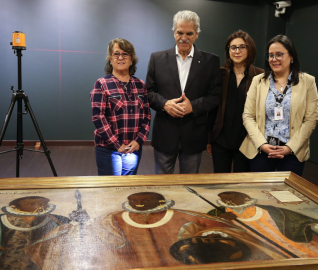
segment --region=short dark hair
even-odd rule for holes
[[[129,75],[134,75],[137,69],[136,65],[138,61],[138,57],[136,55],[134,46],[128,41],[124,39],[120,38],[116,38],[110,41],[107,51],[106,62],[106,64],[104,69],[106,73],[107,74],[111,74],[113,70],[113,68],[111,64],[110,59],[114,45],[116,44],[124,51],[130,54],[132,62],[132,64],[129,68]]]
[[[229,48],[230,44],[234,39],[238,38],[242,38],[245,42],[247,46],[248,55],[246,61],[246,66],[247,68],[252,64],[254,63],[256,55],[256,47],[254,42],[250,35],[248,33],[241,30],[238,30],[230,35],[227,40],[226,42],[225,49],[225,57],[226,61],[225,62],[224,67],[232,69],[233,67],[233,63],[230,57]]]
[[[153,196],[159,200],[165,200],[164,196],[158,193],[154,192],[138,192],[140,193],[135,193],[128,196],[128,201],[131,197],[132,196],[138,195],[137,196],[149,195]]]
[[[290,63],[290,71],[292,72],[291,81],[292,85],[297,85],[299,82],[299,74],[301,73],[300,68],[300,62],[295,47],[291,41],[287,36],[283,35],[277,35],[269,41],[269,42],[266,49],[267,56],[266,54],[266,59],[268,58],[268,54],[269,48],[273,43],[277,43],[277,42],[283,45],[284,47],[288,52],[291,57],[293,57],[293,62]],[[271,73],[275,82],[276,82],[275,75],[271,68],[269,64],[269,61],[265,60],[265,72],[263,78],[265,81],[269,76]]]
[[[226,192],[222,192],[218,194],[218,196],[223,195],[229,195],[242,196],[250,198],[250,196],[246,194],[241,192],[231,191],[224,191]]]

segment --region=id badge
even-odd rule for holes
[[[275,107],[274,110],[274,120],[283,120],[283,108],[281,107]]]
[[[270,136],[268,136],[267,139],[268,144],[275,146],[276,146],[280,145],[280,141],[279,138],[274,137]]]

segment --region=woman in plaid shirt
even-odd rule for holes
[[[143,81],[133,76],[136,70],[136,64],[138,60],[133,45],[128,41],[124,39],[116,38],[109,43],[106,60],[107,62],[105,67],[106,75],[96,81],[94,88],[91,92],[92,118],[96,128],[94,133],[95,137],[95,145],[96,161],[99,175],[136,175],[142,151],[142,145],[148,136],[151,117],[147,92]]]

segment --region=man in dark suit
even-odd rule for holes
[[[218,56],[198,50],[193,44],[198,37],[200,30],[200,20],[197,14],[191,11],[180,11],[173,17],[173,28],[176,46],[169,50],[158,52],[152,54],[149,63],[146,81],[146,86],[148,90],[149,102],[152,109],[156,111],[153,128],[152,146],[154,147],[155,165],[156,174],[166,174],[173,173],[176,159],[179,155],[179,161],[180,173],[198,173],[201,160],[202,151],[206,149],[208,112],[212,109],[216,108],[220,102],[221,90],[220,84],[221,78],[219,69],[220,63]]]

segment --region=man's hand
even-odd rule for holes
[[[178,104],[177,103],[182,101],[182,95],[180,98],[172,99],[167,101],[164,106],[163,108],[167,113],[173,117],[178,118],[182,118],[185,114],[185,110]]]
[[[131,141],[126,147],[130,147],[130,149],[126,150],[125,149],[125,154],[131,153],[135,151],[139,150],[140,146],[135,140]]]
[[[186,97],[184,93],[183,92],[182,97],[181,95],[183,101],[180,103],[179,104],[184,110],[184,114],[186,115],[192,113],[193,111],[192,106],[190,100]]]
[[[211,144],[207,144],[207,153],[211,155],[212,155],[212,145]]]

